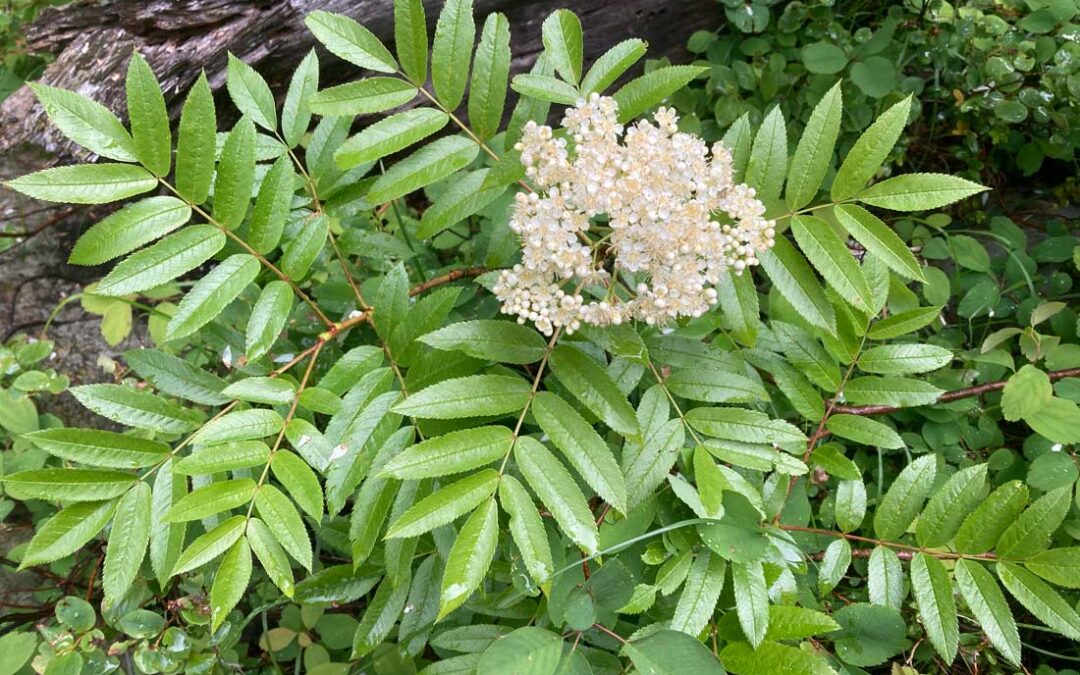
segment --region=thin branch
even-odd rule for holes
[[[1003,389],[1007,381],[996,381],[968,388],[946,392],[937,399],[936,403],[944,403],[976,396]],[[865,416],[877,415],[893,413],[904,409],[896,406],[882,405],[847,406],[836,405],[833,410],[837,413]],[[1080,367],[1055,371],[1051,371],[1047,373],[1051,382],[1071,377],[1080,377]]]
[[[410,297],[415,296],[441,285],[467,278],[474,278],[487,272],[489,270],[484,267],[473,267],[457,269],[437,277],[435,277],[413,287],[409,293]]]
[[[992,553],[968,554],[931,549],[890,541],[860,536],[840,531],[792,525],[781,524],[777,526],[781,530],[827,536],[896,549],[900,552],[908,552],[909,554],[922,553],[941,559],[966,559],[987,561],[1004,560],[999,558]]]

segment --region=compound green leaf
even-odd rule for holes
[[[906,123],[911,106],[911,96],[891,107],[876,120],[860,137],[845,158],[833,180],[831,191],[832,200],[837,202],[846,200],[858,193],[875,174],[888,156],[899,137]]]

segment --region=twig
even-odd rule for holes
[[[489,270],[484,267],[474,267],[457,269],[426,281],[412,288],[409,293],[410,297],[418,295],[437,286],[467,278],[474,278],[487,272]]]
[[[1007,381],[996,381],[968,388],[946,392],[937,399],[936,403],[944,403],[976,396],[1003,389]],[[902,407],[884,405],[845,406],[838,405],[833,407],[833,412],[847,414],[865,416],[888,414],[902,410]],[[1049,379],[1052,382],[1071,377],[1080,377],[1080,367],[1055,371],[1047,372]]]

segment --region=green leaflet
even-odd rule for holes
[[[283,424],[282,417],[276,411],[268,409],[250,409],[230,413],[213,420],[202,427],[195,438],[195,442],[205,445],[212,445],[235,441],[260,439],[278,432]]]
[[[104,417],[127,426],[165,433],[182,433],[192,430],[203,418],[200,413],[180,407],[152,394],[123,385],[101,384],[74,386],[70,391],[82,405]]]
[[[174,197],[151,197],[124,207],[93,226],[82,235],[72,251],[69,262],[82,265],[97,265],[126,254],[182,226],[190,219],[191,211],[187,204]]]
[[[310,539],[301,517],[290,499],[274,486],[269,484],[264,484],[259,487],[254,499],[256,511],[269,526],[274,537],[289,554],[306,569],[310,571],[312,566],[312,551]]]
[[[134,52],[130,61],[125,83],[127,106],[136,156],[141,164],[156,176],[163,177],[169,173],[172,154],[172,139],[169,119],[160,85],[148,63],[138,52]]]
[[[231,99],[241,113],[251,119],[254,123],[271,132],[277,131],[277,117],[275,101],[269,86],[259,73],[229,52],[228,58],[226,86]]]
[[[270,449],[266,444],[260,441],[236,441],[230,443],[203,447],[175,462],[172,469],[174,473],[185,475],[206,475],[220,472],[265,465],[269,461]]]
[[[449,121],[449,117],[444,112],[431,108],[420,107],[388,116],[364,128],[361,132],[350,138],[334,152],[334,161],[340,169],[347,170],[376,160],[404,149],[442,129]]]
[[[979,563],[966,560],[957,560],[955,568],[955,580],[960,593],[994,647],[1009,661],[1014,664],[1019,664],[1021,647],[1016,624],[1005,598],[989,572]]]
[[[216,227],[209,225],[193,225],[162,239],[158,242],[122,260],[94,289],[95,294],[116,297],[144,291],[169,282],[201,265],[224,247],[226,243],[226,236]]]
[[[580,89],[583,95],[602,92],[646,54],[647,46],[645,42],[634,37],[620,42],[609,49],[597,59],[582,79]]]
[[[1024,509],[1028,499],[1028,488],[1023,482],[1014,480],[1003,484],[994,490],[986,499],[967,515],[955,536],[956,549],[964,553],[977,554],[991,550],[1006,529],[1013,524]]]
[[[322,488],[316,475],[305,461],[287,450],[279,449],[274,455],[271,462],[271,469],[274,476],[302,510],[316,520],[320,522],[323,512],[323,497]]]
[[[939,208],[989,189],[974,182],[946,174],[914,173],[892,177],[875,184],[859,193],[856,198],[861,202],[882,208],[900,211],[919,211]]]
[[[881,539],[894,541],[904,533],[921,510],[932,488],[937,468],[935,455],[927,455],[912,461],[895,479],[878,506],[874,519],[875,534]]]
[[[100,467],[123,469],[142,468],[155,465],[169,456],[169,446],[163,443],[108,431],[92,429],[55,428],[38,431],[23,436],[35,446],[57,457]]]
[[[795,216],[791,222],[792,231],[799,246],[808,259],[829,284],[846,301],[859,310],[866,312],[874,305],[870,288],[862,271],[844,242],[824,220],[813,216]]]
[[[134,143],[129,133],[113,113],[100,104],[78,93],[31,81],[28,85],[48,115],[50,121],[68,138],[94,153],[106,158],[124,162],[136,162]]]
[[[1050,582],[1066,588],[1080,588],[1080,547],[1065,547],[1041,551],[1029,557],[1024,561],[1024,565],[1027,569]]]
[[[373,551],[396,499],[400,485],[398,481],[377,476],[364,481],[356,495],[355,503],[350,521],[349,536],[350,546],[354,567],[365,563]]]
[[[514,542],[523,559],[525,567],[534,583],[550,590],[550,577],[555,572],[547,534],[537,508],[528,493],[518,480],[510,475],[504,475],[499,484],[499,502],[510,518],[509,529]]]
[[[529,73],[515,75],[511,83],[511,88],[518,93],[538,100],[566,105],[574,105],[579,97],[579,93],[575,87],[551,76]]]
[[[798,310],[803,318],[808,322],[831,333],[835,332],[835,314],[814,274],[806,260],[785,238],[779,237],[773,248],[758,255],[760,264],[781,295]]]
[[[176,159],[175,186],[180,195],[194,204],[202,204],[208,197],[214,174],[217,121],[213,95],[205,74],[201,73],[189,92],[182,109],[179,126]]]
[[[430,238],[449,228],[482,210],[505,192],[506,184],[499,184],[485,189],[484,185],[490,173],[490,169],[482,169],[459,175],[448,190],[441,195],[437,202],[424,212],[416,236],[423,239]]]
[[[696,556],[688,574],[684,589],[676,606],[674,615],[671,622],[671,629],[680,631],[695,636],[699,634],[712,617],[723,586],[726,570],[726,561],[718,555],[709,551],[704,551]]]
[[[357,659],[371,652],[381,643],[385,641],[403,611],[409,590],[409,584],[394,585],[384,581],[379,587],[366,609],[353,637],[352,658]]]
[[[227,551],[218,568],[210,591],[211,623],[212,630],[216,630],[225,620],[230,612],[243,597],[248,587],[252,571],[251,550],[245,537],[240,537]]]
[[[911,251],[895,232],[882,221],[864,208],[850,203],[834,206],[834,212],[840,225],[868,251],[876,256],[894,272],[906,278],[921,281],[925,281],[921,266]]]
[[[135,580],[146,553],[149,540],[152,519],[151,488],[146,482],[139,481],[118,500],[115,512],[116,522],[121,524],[120,528],[112,528],[105,556],[102,581],[105,597],[113,603],[121,600]]]
[[[840,629],[838,623],[825,613],[807,608],[790,605],[769,605],[769,627],[766,638],[775,640],[788,639],[798,639],[830,632]]]
[[[767,631],[769,620],[767,587],[761,562],[732,563],[732,578],[736,601],[736,610],[740,625],[749,642],[755,646],[761,644]]]
[[[214,190],[213,216],[217,224],[226,229],[232,230],[239,226],[244,219],[250,203],[254,182],[256,157],[255,153],[256,133],[254,125],[248,117],[241,117],[227,137],[221,153],[221,160],[217,168]]]
[[[720,675],[725,672],[716,657],[699,640],[682,632],[670,630],[660,630],[641,639],[623,644],[622,650],[629,658],[639,672],[660,675],[677,675],[681,673],[691,673],[703,675]]]
[[[81,204],[102,204],[126,199],[154,189],[158,184],[154,176],[139,167],[133,165],[103,163],[99,164],[81,164],[45,169],[5,182],[6,186],[31,197],[46,201]]]
[[[285,553],[263,521],[257,518],[253,518],[248,521],[246,537],[252,551],[271,580],[287,597],[292,598],[294,591],[294,580],[289,561]]]
[[[364,115],[382,112],[408,103],[417,95],[418,89],[410,83],[395,77],[371,77],[322,90],[312,97],[309,102],[312,112],[326,116],[345,116]]]
[[[1001,405],[1004,418],[1010,421],[1016,421],[1031,416],[1037,415],[1053,397],[1053,390],[1048,374],[1031,364],[1027,364],[1022,367],[1007,380],[1002,393]]]
[[[887,606],[901,611],[905,594],[904,581],[904,574],[900,560],[896,553],[890,548],[879,545],[874,548],[869,559],[867,569],[867,583],[869,599],[872,604]]]
[[[40,526],[26,548],[19,569],[54,561],[72,554],[80,549],[100,532],[111,519],[116,507],[116,500],[75,503],[65,507]]]
[[[507,19],[501,12],[487,15],[476,52],[468,101],[468,117],[472,130],[482,139],[490,138],[498,132],[504,110],[511,59],[510,42],[510,27]],[[580,73],[580,55],[578,68]]]
[[[872,324],[867,334],[870,339],[882,340],[912,333],[930,324],[941,316],[941,307],[933,306],[931,307],[922,307],[904,311],[876,321]]]
[[[284,379],[278,379],[267,377],[252,377],[239,380],[226,387],[222,392],[223,396],[233,399],[270,405],[283,405],[291,403],[296,394],[295,384]]]
[[[538,441],[529,437],[520,437],[514,447],[514,458],[525,480],[552,514],[562,531],[587,554],[596,553],[598,546],[598,535],[595,520],[581,491],[570,474],[548,449]]]
[[[251,312],[248,322],[246,337],[246,351],[249,361],[257,360],[270,351],[282,331],[291,312],[293,301],[293,292],[286,282],[278,280],[268,283],[263,289]]]
[[[124,352],[124,359],[134,372],[162,392],[204,405],[221,405],[229,402],[229,398],[221,393],[227,383],[216,375],[200,368],[181,358],[158,350],[148,349],[131,349]]]
[[[311,115],[309,104],[311,98],[318,91],[319,73],[319,61],[313,48],[299,64],[293,74],[281,111],[281,122],[282,134],[289,148],[295,147],[310,125]]]
[[[781,112],[778,106],[772,109],[763,121],[754,138],[744,179],[747,184],[756,189],[758,198],[768,205],[780,196],[788,164],[787,153],[788,148],[786,126]]]
[[[796,647],[777,642],[766,640],[756,647],[744,642],[730,642],[720,651],[720,657],[729,672],[741,675],[749,675],[762,672],[796,672],[808,675],[830,675],[836,671],[821,657]]]
[[[477,508],[464,524],[448,556],[441,584],[440,601],[437,620],[441,619],[461,605],[482,582],[490,564],[495,551],[499,532],[498,527],[497,506],[494,498],[489,498]]]
[[[301,225],[299,230],[293,238],[285,245],[280,263],[280,269],[288,276],[293,279],[300,279],[306,276],[312,264],[325,244],[329,231],[330,219],[324,214],[318,213],[306,218]]]
[[[421,390],[394,406],[393,412],[414,417],[437,419],[451,419],[503,414],[520,411],[529,399],[530,385],[520,378],[500,375],[476,375],[445,380]]]
[[[574,347],[565,344],[556,346],[550,355],[549,366],[554,374],[576,399],[613,429],[624,435],[636,435],[639,431],[635,415],[626,398],[619,390],[605,370],[590,357]]]
[[[881,404],[902,407],[928,405],[935,403],[943,392],[945,391],[925,381],[898,377],[880,377],[869,376],[850,379],[844,389],[845,399],[853,404]]]
[[[957,614],[952,585],[944,565],[937,559],[924,553],[917,553],[912,559],[911,566],[912,592],[919,611],[921,621],[934,648],[946,662],[952,662],[957,652],[959,636]]]
[[[160,586],[165,586],[180,555],[185,541],[186,523],[164,523],[164,515],[187,493],[187,478],[172,473],[173,460],[169,459],[163,463],[154,477],[152,492],[152,511],[149,547],[149,558],[154,575]]]
[[[438,490],[415,504],[390,525],[386,535],[387,539],[416,536],[453,521],[469,512],[494,493],[499,481],[499,475],[494,469],[485,469],[457,481]]]
[[[1015,565],[998,562],[996,566],[997,575],[1010,594],[1042,622],[1072,640],[1080,640],[1080,615],[1070,604],[1048,585],[1031,573]]]
[[[483,426],[453,432],[429,439],[408,448],[391,459],[382,470],[383,474],[403,480],[411,480],[457,474],[487,465],[506,456],[510,451],[513,435],[509,428],[500,426]]]
[[[695,370],[680,370],[673,373],[665,382],[668,388],[677,395],[697,401],[716,403],[744,403],[767,400],[768,394],[762,385],[749,377],[725,371],[708,368],[702,368]]]
[[[514,672],[526,664],[531,667],[530,673],[556,673],[561,663],[563,651],[563,639],[550,631],[531,626],[516,629],[506,635],[495,633],[481,655],[475,672],[504,673]]]
[[[621,513],[627,513],[627,491],[623,476],[611,450],[603,439],[573,407],[558,396],[550,392],[540,392],[534,397],[531,410],[538,424],[587,484],[595,490],[599,496]]]
[[[890,449],[897,449],[904,446],[902,439],[895,431],[883,423],[861,416],[845,414],[837,414],[829,417],[826,424],[827,429],[833,434],[862,444]]]
[[[583,52],[582,29],[580,21],[574,13],[564,8],[551,13],[542,24],[542,40],[547,57],[560,76],[570,84],[577,85],[582,73]]]
[[[757,293],[751,274],[736,274],[734,270],[729,270],[721,276],[720,282],[716,287],[719,303],[732,335],[745,345],[752,347],[755,343],[760,322],[760,311]]]
[[[997,556],[1003,559],[1027,557],[1049,547],[1051,536],[1061,524],[1069,510],[1071,499],[1071,485],[1048,492],[1034,502],[1005,529],[995,547]]]
[[[618,106],[618,119],[620,123],[625,123],[636,118],[680,89],[707,70],[702,66],[678,65],[660,67],[636,78],[621,87],[613,96]]]
[[[474,141],[462,136],[448,136],[431,142],[395,164],[377,179],[366,196],[368,202],[374,204],[382,204],[404,196],[421,188],[447,177],[468,165],[474,160],[480,149]]]
[[[731,126],[725,133],[722,141],[732,154],[733,180],[739,182],[744,181],[746,168],[748,163],[752,146],[753,136],[750,124],[749,113],[744,113]]]
[[[256,493],[256,482],[250,478],[241,478],[211,483],[184,496],[174,504],[164,518],[164,522],[185,522],[202,519],[232,509],[247,505]]]
[[[428,39],[427,24],[422,0],[394,0],[394,40],[396,52],[404,73],[415,83],[422,83],[427,79],[428,55]]]
[[[472,0],[448,0],[443,6],[438,18],[432,48],[431,78],[437,99],[448,110],[454,110],[461,104],[466,87],[473,46],[475,39],[475,25]]]
[[[175,576],[202,566],[226,552],[243,534],[246,520],[243,515],[237,515],[230,518],[199,537],[188,546],[178,558],[170,575]]]
[[[842,105],[841,82],[837,82],[822,98],[813,111],[793,156],[788,174],[786,200],[789,210],[796,211],[809,204],[817,192],[831,163],[833,153],[840,128]]]
[[[379,72],[392,73],[396,71],[397,64],[392,55],[373,33],[353,20],[343,15],[322,11],[315,11],[305,16],[305,24],[315,36],[330,52],[343,59],[358,66]]]
[[[796,427],[782,420],[770,419],[765,413],[739,408],[708,407],[710,408],[694,408],[686,413],[686,419],[692,428],[715,438],[737,440],[749,443],[770,443],[781,444],[806,442],[806,436]]]
[[[891,107],[876,119],[872,125],[863,133],[845,158],[833,180],[830,197],[837,202],[846,200],[856,194],[875,174],[893,148],[905,125],[911,108],[911,96]]]
[[[988,491],[986,482],[987,464],[980,464],[959,470],[932,496],[919,518],[915,531],[917,540],[922,547],[934,547],[943,545],[953,539],[965,518],[985,501]]]
[[[248,254],[235,254],[225,260],[195,284],[185,296],[168,324],[166,335],[169,340],[186,337],[216,318],[256,277],[260,268],[259,261]]]
[[[267,254],[274,250],[280,241],[289,214],[295,177],[291,160],[286,154],[276,160],[261,182],[248,226],[247,243],[260,254]]]
[[[824,553],[818,573],[818,593],[824,595],[831,591],[840,581],[846,573],[851,563],[851,545],[846,539],[837,539],[829,544]]]

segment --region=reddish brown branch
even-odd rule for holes
[[[410,289],[410,296],[415,296],[433,288],[448,283],[467,278],[473,278],[481,275],[489,271],[484,267],[474,267],[457,269],[440,276],[433,278]]]
[[[975,396],[1003,389],[1006,383],[1005,381],[995,381],[972,387],[943,393],[938,399],[937,403],[944,403]],[[839,413],[865,416],[887,414],[899,411],[900,407],[885,405],[844,406],[838,405],[833,408],[833,412]],[[1080,377],[1080,367],[1048,372],[1047,374],[1051,382],[1070,377]]]

